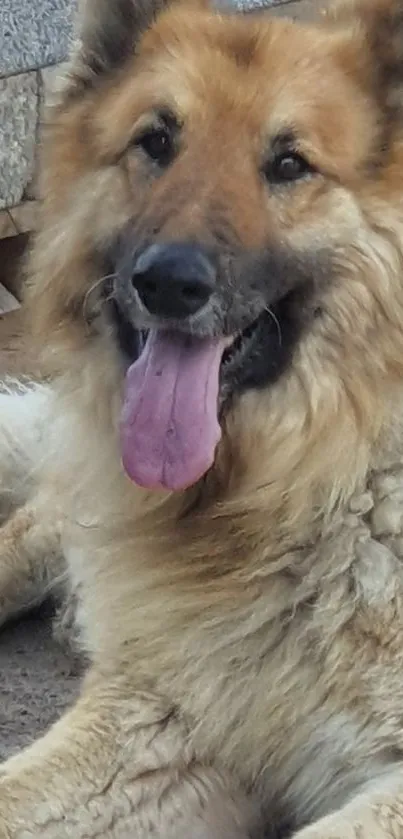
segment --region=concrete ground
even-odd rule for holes
[[[75,663],[69,659],[53,640],[51,632],[51,609],[46,605],[39,612],[3,629],[0,636],[0,761],[28,745],[60,717],[65,708],[72,702],[79,688],[79,676]]]

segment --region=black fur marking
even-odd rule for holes
[[[262,388],[274,384],[286,371],[292,363],[294,352],[303,333],[310,323],[309,308],[307,304],[311,299],[313,291],[312,284],[306,285],[290,292],[260,316],[251,343],[240,364],[227,372],[223,367],[223,383],[224,393],[229,390],[229,395],[240,393],[253,388]]]
[[[141,333],[133,327],[129,321],[125,316],[124,312],[118,306],[115,300],[111,299],[108,304],[109,311],[111,320],[115,328],[118,345],[127,364],[131,364],[139,357],[142,346],[142,342]]]

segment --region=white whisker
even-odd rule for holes
[[[266,307],[266,310],[268,314],[269,314],[276,326],[278,336],[278,340],[279,346],[280,348],[282,345],[282,335],[280,323],[277,317],[273,311],[268,307]]]
[[[90,323],[92,319],[88,312],[88,308],[90,303],[91,296],[102,284],[106,283],[109,279],[114,279],[116,275],[115,273],[110,273],[112,274],[105,275],[95,281],[87,291],[84,298],[82,307],[83,317],[86,323]],[[111,295],[108,295],[107,299],[111,299]]]

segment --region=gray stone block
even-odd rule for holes
[[[257,11],[281,5],[285,5],[292,0],[216,0],[215,6],[232,7],[241,11]]]
[[[36,72],[11,77],[0,80],[0,209],[16,205],[21,201],[25,187],[32,177],[35,160],[35,139],[37,134],[38,116],[38,81]]]
[[[77,0],[0,0],[0,77],[57,63],[65,58],[67,52],[72,31],[73,14]]]

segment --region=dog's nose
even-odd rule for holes
[[[132,277],[132,283],[148,312],[159,317],[179,319],[193,315],[207,303],[214,289],[215,269],[209,258],[201,248],[187,243],[171,243],[167,244],[155,244],[146,249],[136,261]]]

